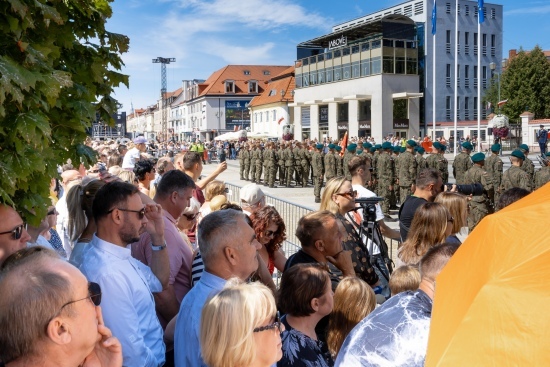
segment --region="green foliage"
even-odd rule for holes
[[[527,110],[535,114],[535,118],[550,118],[550,63],[546,58],[540,47],[536,46],[529,54],[521,50],[518,54],[509,64],[506,70],[502,73],[501,80],[501,100],[508,99],[508,102],[502,107],[501,112],[513,119],[517,119],[523,112]],[[498,85],[496,77],[495,77],[485,96],[485,100],[491,101],[495,109],[498,101]]]
[[[89,166],[95,159],[95,152],[83,144],[86,138],[86,130],[98,114],[101,119],[113,123],[111,115],[116,113],[117,101],[111,97],[114,88],[122,84],[128,85],[128,76],[118,73],[123,65],[120,55],[128,51],[129,40],[126,36],[109,32],[105,28],[106,19],[112,15],[110,0],[5,0],[0,3],[0,201],[16,206],[26,219],[36,224],[51,203],[48,197],[50,179],[57,176],[57,167],[70,158],[77,166],[80,161]]]

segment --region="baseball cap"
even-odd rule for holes
[[[256,204],[262,200],[266,196],[261,189],[257,184],[253,183],[245,186],[241,188],[240,193],[240,200],[245,203],[251,206]]]

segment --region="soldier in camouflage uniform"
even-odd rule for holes
[[[342,147],[337,145],[335,147],[336,171],[336,176],[338,177],[343,176],[343,159],[341,155]]]
[[[375,190],[370,190],[375,192],[377,187],[377,160],[380,154],[382,147],[382,145],[378,144],[377,143],[374,147],[374,152],[372,152],[373,158],[372,164],[373,169],[374,183]]]
[[[424,152],[425,154],[425,149],[422,147],[418,146],[416,150],[417,170],[417,172],[419,172],[423,169],[427,168],[427,164],[426,160],[423,156]]]
[[[276,154],[274,148],[274,143],[270,141],[267,145],[267,149],[265,149],[264,154],[264,165],[266,169],[264,173],[264,181],[270,188],[274,188],[275,177],[277,170],[277,159]]]
[[[327,182],[332,178],[336,177],[337,172],[336,163],[336,159],[334,151],[335,149],[335,145],[333,144],[328,144],[329,152],[325,155],[324,159],[325,177]]]
[[[476,195],[472,197],[469,203],[468,225],[470,233],[477,225],[489,212],[489,201],[488,196],[492,196],[493,187],[491,178],[488,173],[483,169],[485,156],[483,153],[477,153],[472,156],[473,165],[466,173],[464,177],[464,184],[474,184],[481,183],[483,187],[483,191],[482,195]]]
[[[285,169],[286,187],[290,187],[293,174],[294,174],[294,158],[292,150],[291,142],[288,142],[285,149],[284,148],[283,153]]]
[[[309,169],[311,157],[309,151],[308,151],[305,143],[303,143],[300,150],[300,159],[302,176],[302,187],[307,187],[307,185],[309,177]]]
[[[391,157],[393,162],[394,174],[395,180],[393,186],[393,190],[391,191],[390,202],[390,209],[397,209],[397,205],[400,201],[399,194],[399,186],[398,182],[399,172],[399,159],[401,151],[401,146],[393,146],[392,151]]]
[[[283,153],[284,149],[284,145],[281,144],[276,151],[278,161],[279,177],[278,176],[279,185],[283,186],[286,185],[285,174],[285,163]]]
[[[250,147],[247,143],[240,149],[239,156],[241,160],[242,158],[241,173],[241,179],[244,180],[249,180],[250,163]]]
[[[351,173],[350,175],[348,164],[351,159],[356,155],[357,145],[353,143],[347,146],[347,150],[344,154],[342,165],[343,170],[343,174],[346,178],[346,179],[351,181]]]
[[[378,184],[376,192],[379,196],[385,198],[381,205],[382,210],[387,219],[391,219],[390,215],[390,198],[395,180],[393,162],[391,155],[392,146],[390,142],[385,142],[382,146],[382,150],[377,159],[377,170],[376,168]]]
[[[259,149],[258,144],[253,144],[252,146],[251,144],[250,157],[250,180],[255,183],[256,171],[256,162],[258,153],[257,152]]]
[[[456,185],[460,185],[464,184],[464,176],[466,172],[470,169],[473,164],[470,157],[471,152],[473,149],[473,145],[467,141],[462,144],[463,149],[461,153],[455,157],[452,167],[453,167],[453,175],[456,181]]]
[[[532,182],[529,176],[523,169],[524,160],[529,158],[526,158],[522,151],[517,149],[511,153],[510,159],[512,166],[503,174],[501,186],[502,186],[501,193],[511,188],[516,187],[522,188],[532,192]]]
[[[522,144],[519,146],[519,150],[524,154],[525,158],[521,167],[521,169],[525,171],[529,176],[531,183],[531,187],[533,186],[534,180],[534,174],[535,170],[533,162],[528,158],[529,152],[529,148],[526,144]]]
[[[313,174],[314,194],[316,203],[320,203],[321,201],[320,197],[323,180],[324,167],[323,163],[322,150],[324,148],[322,144],[317,144],[311,158],[312,168]]]
[[[263,181],[264,185],[267,185],[268,183],[269,172],[268,171],[268,143],[266,143],[262,152],[263,172]]]
[[[503,163],[499,156],[499,153],[501,148],[501,144],[493,144],[491,148],[492,155],[485,159],[485,168],[487,172],[488,172],[492,179],[494,190],[494,196],[489,198],[495,208],[500,196],[501,192],[501,185],[503,173]]]
[[[260,184],[261,179],[262,175],[263,159],[263,152],[260,144],[257,145],[256,155],[256,159],[255,164],[256,162],[255,180],[256,184]]]
[[[444,183],[448,183],[448,162],[444,156],[444,152],[447,147],[439,142],[434,142],[432,147],[436,148],[437,152],[430,154],[426,160],[428,167],[440,171]]]
[[[301,182],[302,170],[300,155],[300,150],[301,144],[300,142],[296,142],[294,147],[292,151],[294,159],[295,181],[297,187]]]
[[[548,153],[545,153],[545,157],[543,160],[544,166],[538,170],[535,174],[535,190],[543,186],[548,182],[550,182],[550,152],[546,152]]]
[[[399,156],[398,165],[399,166],[398,170],[399,174],[398,179],[400,195],[401,206],[411,193],[415,191],[415,182],[417,175],[417,162],[414,153],[414,149],[417,145],[414,140],[408,140],[406,143],[406,151]]]

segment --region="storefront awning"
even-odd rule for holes
[[[419,98],[423,97],[423,93],[416,93],[406,92],[402,92],[400,93],[396,93],[392,94],[392,98],[395,99],[406,99]]]

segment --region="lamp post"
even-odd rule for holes
[[[215,115],[217,117],[218,121],[218,132],[221,131],[221,118],[223,115],[223,111],[220,111],[220,110],[216,112]]]
[[[496,72],[496,63],[492,62],[489,65],[490,69],[492,73],[497,75],[498,91],[498,99],[497,104],[498,110],[498,114],[500,114],[500,108],[498,104],[501,100],[501,94],[500,96],[501,90],[501,81],[500,83],[501,72]],[[504,59],[501,64],[501,70],[506,67],[507,61],[508,60]]]

